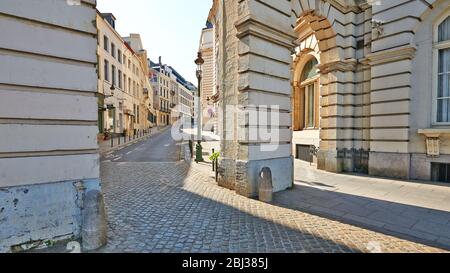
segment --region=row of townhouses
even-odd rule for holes
[[[115,29],[116,19],[112,13],[97,13],[98,57],[98,89],[99,95],[98,106],[98,124],[101,138],[105,133],[127,135],[132,135],[155,126],[168,126],[183,118],[190,121],[193,113],[195,86],[187,80],[171,66],[161,63],[161,57],[158,64],[153,63],[147,56],[147,52],[144,48],[139,34],[131,34],[127,37],[122,37]]]
[[[194,96],[197,89],[193,84],[189,82],[179,73],[172,67],[162,63],[161,58],[159,58],[159,62],[155,63],[148,59],[148,66],[150,70],[150,78],[152,87],[154,91],[153,95],[154,105],[156,112],[155,120],[157,124],[164,126],[170,125],[179,120],[190,124],[194,115]]]

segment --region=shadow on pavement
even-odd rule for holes
[[[450,250],[450,212],[438,210],[370,198],[328,190],[333,188],[332,186],[302,181],[296,181],[306,184],[307,186],[296,184],[293,189],[274,194],[274,204],[284,208],[288,208],[349,224],[423,244],[442,248]]]

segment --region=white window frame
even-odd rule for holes
[[[439,37],[439,28],[440,24],[444,22],[450,15],[450,11],[449,11],[439,17],[435,22],[433,26],[433,70],[432,74],[433,76],[432,80],[433,100],[432,107],[433,107],[432,111],[433,115],[432,120],[432,125],[443,126],[450,125],[450,122],[437,122],[438,108],[438,103],[437,105],[438,100],[437,95],[438,97],[438,81],[439,59],[439,50],[446,49],[450,49],[450,40],[445,41],[441,42],[438,41]]]
[[[317,97],[319,92],[319,83],[320,75],[317,75],[309,79],[307,79],[300,84],[300,88],[302,88],[304,93],[304,110],[303,108],[304,114],[304,128],[301,130],[314,130],[319,128],[317,127],[316,126],[316,119],[317,115],[320,115],[320,106],[317,110],[316,107],[316,100],[321,98],[319,97],[321,96]],[[309,112],[308,113],[309,107],[309,96],[307,88],[309,86],[313,86],[314,99],[313,104],[313,127],[309,126],[308,122]]]

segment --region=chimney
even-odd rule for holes
[[[162,58],[163,57],[159,56],[159,62],[160,68],[162,65]]]

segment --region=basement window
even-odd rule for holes
[[[449,183],[450,183],[450,164],[446,163],[431,163],[431,175],[432,181],[438,182]]]

